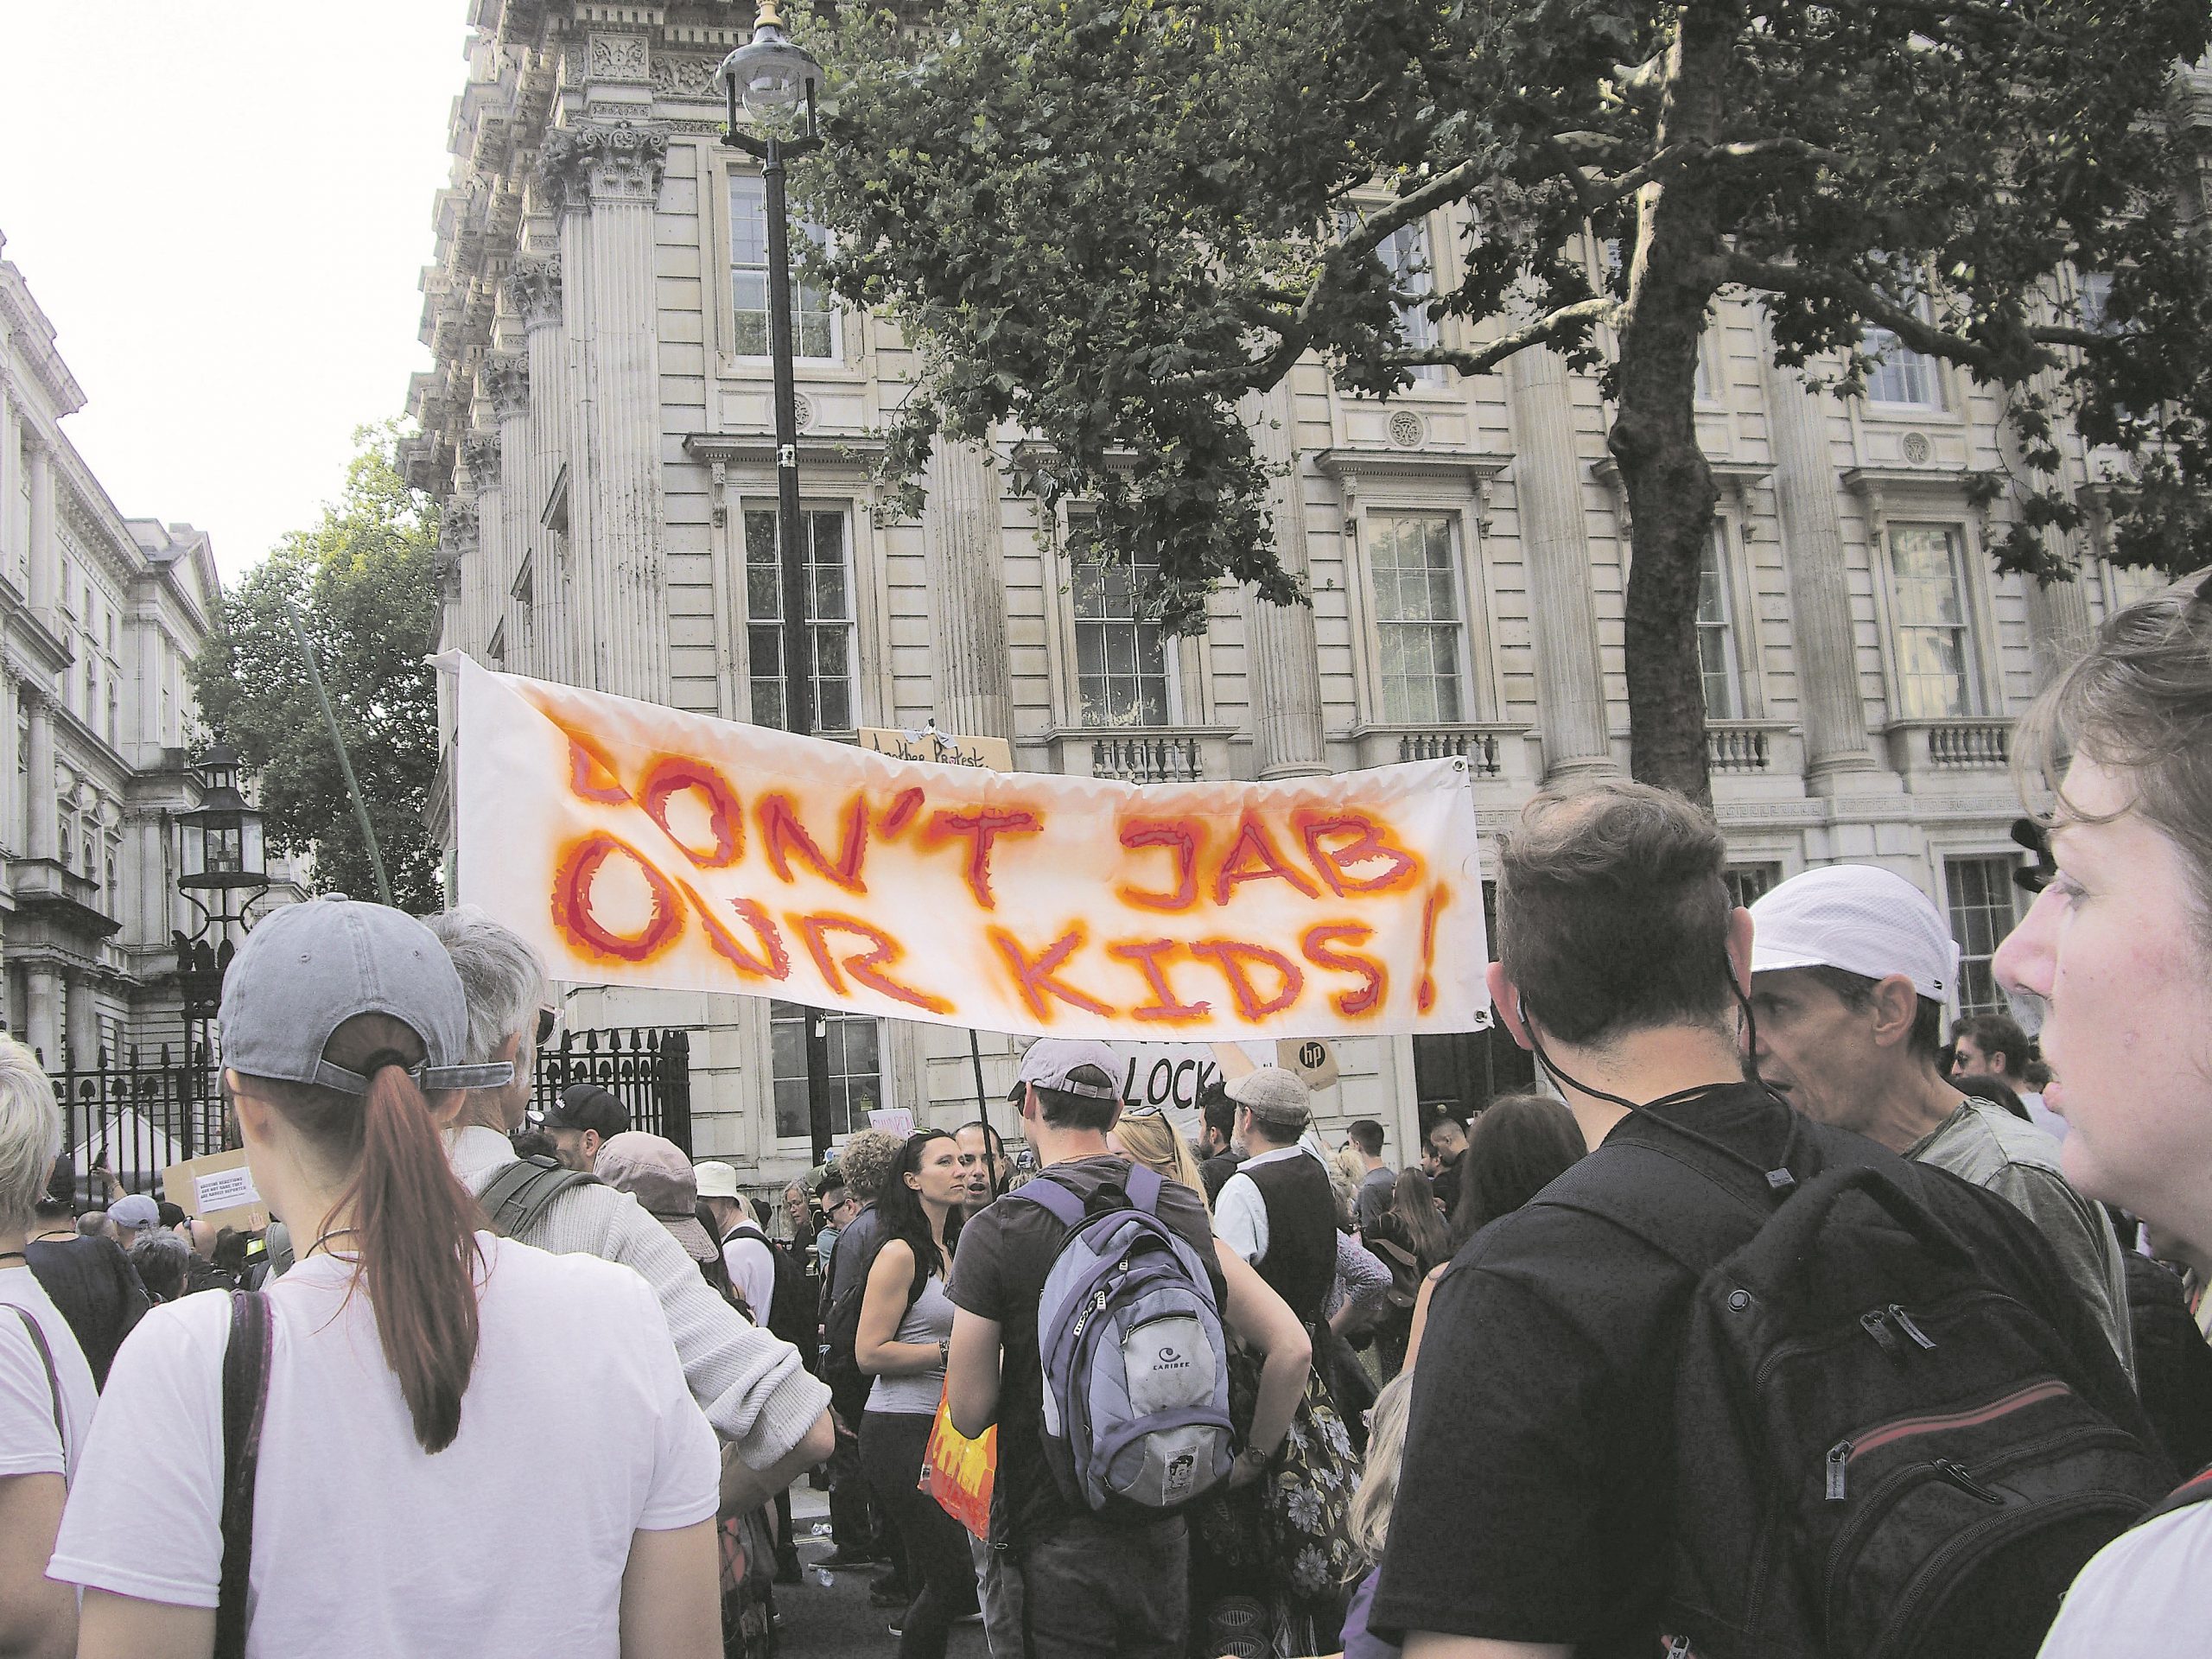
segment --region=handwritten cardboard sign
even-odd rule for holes
[[[1014,770],[1012,747],[1005,739],[944,734],[932,726],[918,732],[861,728],[856,734],[861,748],[900,759],[1004,771]]]
[[[494,674],[456,652],[439,663],[459,677],[458,835],[461,894],[524,934],[563,981],[767,995],[808,1005],[1001,1031],[1192,1042],[1469,1030],[1485,1013],[1484,934],[1473,808],[1463,761],[1450,759],[1268,784],[1228,782],[1152,785],[918,762],[561,685]]]
[[[269,1212],[256,1188],[243,1149],[207,1154],[168,1166],[163,1175],[163,1192],[191,1216],[218,1226],[258,1231],[269,1225]]]

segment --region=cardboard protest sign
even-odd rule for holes
[[[191,1216],[218,1226],[258,1231],[268,1227],[270,1215],[256,1188],[243,1150],[230,1150],[170,1164],[163,1172],[163,1193]]]
[[[461,895],[522,933],[562,980],[774,996],[803,1004],[993,1030],[1188,1043],[1465,1030],[1485,1014],[1484,939],[1474,813],[1463,760],[1450,759],[1281,782],[1151,785],[917,762],[562,685],[495,674],[454,653],[439,664],[459,676],[458,831]]]

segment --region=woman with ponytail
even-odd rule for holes
[[[223,1084],[260,1198],[289,1224],[299,1262],[266,1293],[270,1329],[251,1494],[250,1567],[242,1595],[226,1591],[225,1370],[233,1326],[230,1297],[189,1296],[143,1319],[118,1356],[48,1571],[84,1588],[79,1659],[223,1659],[241,1656],[664,1656],[709,1659],[721,1652],[714,1533],[718,1460],[711,1433],[687,1389],[657,1300],[634,1273],[584,1256],[552,1256],[493,1236],[447,1161],[435,1122],[460,1090],[501,1084],[509,1065],[461,1065],[467,1017],[459,976],[423,925],[386,907],[327,899],[278,911],[256,929],[227,973],[220,1018]],[[582,1414],[592,1433],[549,1444],[544,1427]]]

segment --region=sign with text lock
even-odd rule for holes
[[[452,653],[438,664],[459,677],[458,819],[460,894],[523,934],[562,981],[772,996],[803,1004],[999,1031],[1181,1043],[1467,1031],[1487,1019],[1475,815],[1463,761],[1450,759],[1268,784],[1228,782],[1149,785],[924,763],[483,669]]]

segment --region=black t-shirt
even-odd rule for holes
[[[1043,1380],[1038,1329],[1041,1294],[1066,1232],[1043,1206],[1013,1193],[997,1199],[964,1224],[947,1294],[957,1306],[1001,1325],[1002,1361],[997,1418],[996,1503],[1009,1541],[1025,1541],[1042,1535],[1074,1513],[1059,1493],[1045,1457],[1041,1432]],[[1206,1266],[1217,1305],[1224,1293],[1204,1201],[1187,1188],[1171,1181],[1163,1185],[1157,1206],[1160,1219],[1195,1249]],[[1096,1155],[1053,1164],[1039,1179],[1053,1179],[1088,1201],[1104,1185],[1123,1184],[1130,1166],[1126,1158]]]
[[[1240,1166],[1244,1160],[1233,1151],[1224,1150],[1205,1160],[1200,1166],[1201,1179],[1206,1190],[1206,1198],[1209,1203],[1217,1198],[1222,1187]]]
[[[103,1388],[119,1344],[149,1308],[149,1299],[138,1274],[119,1246],[106,1237],[83,1236],[33,1241],[26,1245],[26,1263],[75,1334],[99,1387]]]
[[[1594,1215],[1546,1205],[1541,1197],[1485,1228],[1455,1257],[1434,1291],[1413,1395],[1404,1464],[1370,1624],[1379,1631],[1424,1630],[1521,1642],[1573,1643],[1580,1659],[1647,1658],[1656,1650],[1655,1618],[1667,1567],[1674,1375],[1696,1275],[1627,1230]],[[1757,1085],[1735,1085],[1669,1109],[1669,1117],[1770,1166],[1789,1133],[1788,1110]],[[1630,1115],[1607,1140],[1680,1145],[1666,1128]],[[1584,1183],[1580,1201],[1603,1205],[1603,1185]]]

